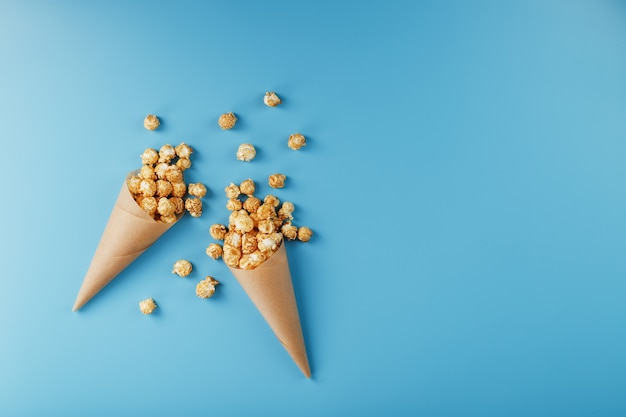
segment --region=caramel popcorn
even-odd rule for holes
[[[294,150],[298,150],[304,146],[306,146],[306,141],[305,137],[301,134],[300,133],[291,134],[288,140],[288,147]]]
[[[223,247],[223,259],[225,263],[229,266],[234,267],[239,267],[239,261],[241,257],[241,251],[237,248],[232,246],[225,243]]]
[[[259,251],[256,251],[250,254],[245,254],[241,256],[239,263],[239,268],[249,270],[254,269],[263,263],[267,258],[265,254]]]
[[[160,197],[167,197],[171,194],[173,190],[173,186],[172,185],[169,181],[160,179],[156,181],[156,195]]]
[[[257,244],[257,233],[253,230],[243,234],[241,242],[242,247],[241,248],[243,254],[249,254],[257,250],[258,245]]]
[[[229,199],[233,199],[238,197],[241,193],[239,187],[233,183],[229,183],[231,184],[225,188],[226,197]]]
[[[247,179],[243,181],[242,181],[239,187],[241,193],[250,196],[254,194],[255,190],[255,184],[253,180],[251,179]]]
[[[188,187],[188,193],[193,196],[202,198],[206,196],[207,190],[206,186],[199,182],[197,183],[190,183]]]
[[[276,230],[276,227],[273,221],[273,219],[265,219],[263,220],[259,220],[258,223],[258,230],[259,232],[267,234],[272,233]]]
[[[140,168],[139,175],[138,173],[139,178],[144,179],[156,180],[157,178],[156,174],[153,167],[149,165],[144,165]]]
[[[143,198],[142,198],[139,204],[142,209],[147,213],[151,215],[151,216],[154,215],[157,210],[157,200],[153,197],[145,197]]]
[[[183,182],[183,174],[182,170],[178,167],[174,165],[170,165],[166,171],[165,176],[165,178],[169,181],[173,183],[178,182]]]
[[[217,240],[224,240],[225,234],[226,236],[227,231],[225,226],[221,224],[212,224],[209,231],[211,236],[212,237]]]
[[[206,278],[196,285],[196,295],[201,298],[209,298],[213,296],[215,292],[215,287],[220,283],[211,276],[206,276]]]
[[[148,114],[145,118],[143,123],[145,128],[148,130],[152,130],[152,131],[156,130],[159,126],[160,125],[160,121],[158,117],[157,116],[152,114]]]
[[[158,201],[157,212],[162,216],[170,216],[175,215],[176,207],[175,203],[174,203],[167,198],[165,197],[161,197]]]
[[[266,92],[264,98],[264,104],[271,107],[275,107],[283,102],[281,100],[274,92]]]
[[[179,158],[176,162],[176,167],[177,167],[182,171],[183,171],[190,168],[191,166],[191,160],[187,158]]]
[[[145,165],[153,165],[157,163],[158,161],[159,156],[157,151],[151,148],[148,148],[144,150],[144,151],[141,155],[142,164]]]
[[[308,242],[311,238],[313,234],[312,230],[305,226],[303,226],[298,229],[297,237],[300,241],[304,242]]]
[[[184,197],[187,192],[187,187],[185,183],[183,182],[175,182],[170,184],[172,185],[172,190],[171,194],[172,196],[181,198]]]
[[[173,268],[172,273],[179,275],[181,277],[186,277],[191,273],[193,268],[191,263],[187,260],[182,259],[175,262]]]
[[[245,233],[251,231],[254,227],[254,222],[247,213],[247,212],[243,211],[247,214],[241,214],[234,219],[234,224],[235,228],[238,232]]]
[[[283,188],[285,184],[286,176],[282,174],[278,173],[269,176],[268,181],[270,187],[275,188]]]
[[[242,234],[234,230],[229,230],[226,234],[224,238],[224,245],[228,245],[235,248],[241,248],[242,246]]]
[[[234,127],[237,121],[237,118],[234,113],[230,112],[221,115],[218,120],[218,125],[224,130],[228,130]]]
[[[175,147],[175,152],[178,157],[181,158],[189,159],[190,158],[192,153],[193,153],[193,149],[187,144],[183,142],[181,143]]]
[[[235,198],[236,199],[231,199],[227,200],[226,207],[228,210],[233,211],[237,211],[242,209],[243,205],[241,201],[240,200]]]
[[[175,210],[175,215],[179,215],[183,213],[185,209],[185,205],[183,199],[179,197],[170,197],[169,200],[174,204]]]
[[[161,163],[156,164],[154,169],[156,174],[159,179],[164,179],[166,178],[166,174],[169,167],[169,164],[165,162],[161,162]]]
[[[166,144],[161,147],[159,151],[159,162],[163,162],[168,163],[174,158],[176,157],[176,153],[175,149],[172,145]]]
[[[251,195],[243,202],[243,209],[244,209],[250,213],[256,213],[258,209],[261,205],[261,200],[255,196]]]
[[[282,206],[281,207],[278,211],[278,217],[282,220],[293,220],[293,216],[292,214],[295,208],[295,206],[290,202],[283,202]]]
[[[272,204],[264,203],[258,208],[257,212],[256,212],[259,217],[259,221],[260,220],[268,219],[276,217],[276,212],[275,208]]]
[[[150,197],[155,195],[156,191],[156,182],[150,179],[142,179],[139,186],[140,193],[145,197]]]
[[[290,223],[286,223],[280,228],[281,232],[286,239],[291,240],[295,240],[297,237],[298,232],[298,228]]]
[[[160,222],[170,224],[175,223],[177,220],[177,218],[175,214],[170,214],[172,215],[162,216],[159,219]]]
[[[264,204],[268,204],[276,208],[277,207],[280,205],[280,201],[276,196],[272,195],[267,195],[264,200]]]
[[[248,162],[254,159],[256,155],[256,150],[255,148],[252,144],[246,143],[240,145],[237,151],[237,159],[241,161]]]
[[[266,252],[275,251],[282,242],[282,234],[278,233],[268,233],[270,234],[259,233],[257,236],[257,243],[259,251]]]
[[[137,175],[133,175],[128,179],[127,184],[129,190],[131,194],[139,194],[140,192],[140,187],[141,179]]]
[[[149,298],[147,299],[139,302],[139,308],[141,312],[145,315],[147,315],[152,314],[157,307],[157,306],[153,298]]]
[[[206,249],[206,254],[210,257],[214,259],[217,259],[222,256],[223,252],[223,249],[221,245],[216,243],[210,243]]]
[[[185,199],[185,207],[192,217],[200,217],[202,213],[202,202],[203,201],[198,198],[192,197]]]

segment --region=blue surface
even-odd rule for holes
[[[223,416],[416,415],[439,416],[626,416],[626,302],[626,192],[626,3],[617,1],[439,2],[240,2],[0,1],[0,137],[5,197],[0,207],[1,261],[0,290],[0,414],[4,416],[218,415]],[[211,223],[227,221],[222,188],[230,182],[252,177],[262,183],[269,172],[287,173],[288,187],[276,194],[295,203],[297,223],[312,226],[316,236],[309,244],[291,243],[288,249],[313,375],[310,381],[302,376],[226,268],[203,255]],[[205,214],[199,219],[185,218],[80,311],[70,311],[125,173],[137,167],[142,149],[183,140],[198,150],[187,178],[209,185]],[[194,294],[195,284],[208,273],[223,282],[214,300],[200,300]],[[242,141],[256,144],[260,155],[249,165],[235,160],[234,153]],[[218,114],[234,110],[241,118],[236,130],[224,132],[215,125]],[[299,153],[285,148],[286,137],[296,130],[308,135],[310,144]],[[183,256],[197,267],[187,280],[170,274],[172,263]],[[159,304],[158,315],[140,315],[137,301],[153,296]],[[162,116],[163,129],[148,133],[141,124],[147,112]],[[273,89],[286,100],[275,110],[262,105],[262,94]]]

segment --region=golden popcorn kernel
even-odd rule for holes
[[[306,141],[305,137],[301,134],[300,133],[291,134],[288,140],[288,147],[294,150],[298,150],[304,146],[306,146]]]
[[[276,229],[276,227],[272,219],[265,219],[263,220],[259,220],[258,225],[258,229],[260,233],[269,234],[269,233],[273,233]]]
[[[188,145],[183,142],[181,143],[175,147],[175,151],[176,155],[180,158],[184,158],[189,159],[192,153],[193,153],[193,149]]]
[[[272,219],[276,217],[276,214],[275,207],[269,204],[262,204],[257,211],[258,219],[259,221],[263,220]]]
[[[283,188],[285,184],[286,176],[283,174],[277,173],[269,176],[268,181],[270,187],[275,188]]]
[[[202,202],[203,201],[198,198],[192,197],[185,199],[185,207],[192,217],[200,217],[202,214]]]
[[[137,175],[133,175],[128,179],[127,184],[128,188],[131,194],[138,194],[140,193],[140,189],[141,177],[140,179]]]
[[[252,195],[247,198],[243,203],[243,208],[251,214],[256,213],[259,208],[261,205],[261,200],[258,198]]]
[[[156,195],[159,197],[167,197],[171,194],[173,190],[173,186],[172,185],[169,181],[160,179],[156,181]]]
[[[147,299],[139,302],[139,308],[141,312],[145,315],[147,315],[152,314],[157,307],[157,305],[152,297]]]
[[[156,180],[157,177],[153,167],[148,165],[143,165],[140,170],[138,175],[141,179],[145,179]]]
[[[175,207],[175,214],[178,215],[182,214],[184,212],[185,208],[184,202],[182,198],[178,197],[170,197],[169,199]]]
[[[237,118],[234,113],[231,112],[227,113],[221,114],[218,120],[218,124],[222,130],[228,130],[234,127],[237,121]]]
[[[241,251],[237,248],[232,246],[225,243],[223,249],[223,259],[226,265],[233,267],[239,267],[239,261],[241,257]]]
[[[233,183],[229,183],[231,184],[224,189],[224,190],[228,199],[233,199],[238,197],[241,193],[241,192],[238,186]]]
[[[159,126],[160,125],[160,121],[158,117],[157,116],[152,114],[148,114],[145,118],[143,123],[145,128],[152,131],[156,130]]]
[[[191,160],[188,158],[179,158],[176,162],[175,166],[177,167],[182,171],[183,171],[191,167]]]
[[[174,158],[176,157],[176,153],[175,149],[172,145],[168,144],[166,144],[161,147],[159,151],[159,162],[163,162],[168,163]]]
[[[267,259],[267,255],[259,251],[256,251],[250,254],[244,254],[240,259],[239,264],[239,268],[242,269],[249,270],[254,269],[259,266]]]
[[[224,249],[228,244],[228,246],[233,247],[238,249],[242,247],[242,234],[237,231],[233,230],[226,232],[224,239]]]
[[[176,222],[177,220],[177,218],[175,214],[171,214],[173,215],[164,216],[160,216],[159,221],[163,223],[171,224]]]
[[[202,198],[206,196],[207,190],[206,186],[199,182],[197,183],[190,183],[188,186],[188,193],[193,196]]]
[[[238,199],[229,199],[226,204],[226,208],[231,211],[236,211],[241,210],[243,206],[241,201]]]
[[[145,197],[143,198],[142,198],[139,204],[142,209],[147,213],[153,217],[157,210],[157,200],[153,197]]]
[[[221,245],[216,243],[210,243],[206,249],[206,254],[210,257],[216,260],[220,257],[221,257],[223,253],[223,249]]]
[[[170,184],[172,185],[172,190],[171,194],[173,197],[177,197],[181,198],[184,197],[187,191],[187,187],[185,183],[183,182],[174,182]]]
[[[165,162],[161,162],[156,165],[154,169],[156,174],[159,179],[165,179],[167,171],[170,165]]]
[[[283,202],[282,206],[281,207],[278,211],[278,218],[282,220],[293,220],[293,216],[292,214],[295,208],[295,206],[290,202]]]
[[[215,292],[215,287],[220,283],[211,276],[206,276],[206,278],[198,283],[196,287],[196,295],[201,298],[209,298],[213,296]]]
[[[251,231],[254,227],[254,222],[247,213],[245,215],[241,214],[234,218],[234,225],[237,231],[241,233],[245,233]]]
[[[267,195],[264,200],[264,204],[268,204],[276,208],[280,205],[280,201],[276,196],[272,195]]]
[[[311,238],[313,234],[312,230],[305,226],[303,226],[298,229],[297,237],[300,241],[304,242],[308,242]]]
[[[256,150],[253,144],[245,143],[240,145],[237,151],[237,159],[241,161],[248,162],[254,159],[256,155]]]
[[[264,98],[264,104],[271,107],[275,107],[283,102],[281,100],[274,92],[266,92]]]
[[[276,250],[282,241],[282,235],[279,233],[273,233],[267,234],[259,233],[257,236],[257,240],[258,250],[262,252],[272,252]]]
[[[225,234],[226,236],[227,231],[225,226],[221,224],[214,224],[210,226],[209,234],[210,232],[211,237],[217,240],[224,240]]]
[[[183,182],[184,180],[183,174],[182,170],[178,167],[174,165],[170,165],[167,170],[165,174],[165,178],[169,181],[173,183],[178,182]]]
[[[182,259],[175,262],[173,268],[172,273],[179,275],[181,277],[187,277],[192,271],[193,267],[191,263],[187,260]]]
[[[286,223],[280,228],[281,232],[286,239],[290,240],[294,240],[297,238],[298,232],[298,228],[290,223]]]
[[[141,155],[142,164],[145,165],[153,165],[157,163],[158,161],[159,156],[157,151],[156,150],[151,148],[148,148],[144,150],[144,151]]]
[[[156,191],[156,184],[154,180],[148,179],[142,179],[139,186],[139,190],[141,194],[145,197],[150,197],[155,195]]]
[[[257,250],[257,239],[256,237],[257,233],[253,230],[243,234],[242,239],[242,247],[241,249],[243,254],[249,254]]]
[[[157,212],[162,216],[170,216],[175,215],[176,207],[175,203],[174,203],[167,198],[166,197],[162,197],[158,199]]]
[[[247,179],[243,181],[242,181],[240,185],[239,186],[241,194],[245,194],[249,196],[253,195],[255,191],[255,184],[253,180],[251,179]]]

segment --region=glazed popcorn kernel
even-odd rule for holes
[[[237,159],[241,161],[248,162],[254,159],[256,155],[256,150],[253,144],[245,143],[240,145],[237,151]]]
[[[169,200],[174,204],[175,210],[174,214],[178,215],[182,214],[184,212],[185,208],[184,202],[182,198],[178,197],[170,197]]]
[[[233,183],[229,183],[231,184],[225,188],[226,197],[229,199],[233,199],[238,197],[241,193],[239,187]]]
[[[173,215],[163,216],[162,215],[159,219],[160,222],[170,224],[175,223],[177,220],[177,218],[175,214],[171,214]]]
[[[239,186],[241,194],[245,194],[249,196],[253,195],[255,191],[255,184],[253,180],[251,179],[247,179],[243,181],[242,181],[240,185]]]
[[[147,213],[153,217],[157,210],[157,200],[153,197],[143,197],[139,203],[140,207]]]
[[[213,296],[215,292],[215,287],[220,283],[211,276],[206,276],[206,278],[198,283],[196,287],[196,295],[201,298],[209,298]]]
[[[176,155],[180,158],[184,158],[189,159],[192,153],[193,153],[193,149],[188,145],[183,142],[181,143],[175,147],[175,151]]]
[[[276,212],[275,207],[271,204],[264,203],[258,208],[257,212],[256,212],[259,218],[259,221],[276,217]]]
[[[260,233],[264,233],[267,234],[272,233],[276,231],[276,227],[272,219],[265,219],[263,220],[259,220],[258,225],[258,229]]]
[[[206,249],[206,254],[210,257],[216,260],[223,255],[223,249],[221,245],[216,243],[211,243]]]
[[[156,174],[159,179],[165,179],[167,171],[170,165],[169,164],[165,162],[161,162],[156,165],[154,169]]]
[[[160,124],[160,120],[157,116],[152,114],[148,114],[145,118],[143,123],[145,128],[152,131],[158,128]]]
[[[223,259],[226,265],[233,267],[239,267],[239,261],[241,257],[241,251],[237,248],[232,246],[225,243],[223,249]]]
[[[181,198],[184,197],[187,191],[187,187],[185,183],[183,182],[174,182],[170,184],[172,185],[172,190],[171,194],[173,197],[177,197]]]
[[[209,232],[212,238],[216,239],[217,240],[224,240],[225,234],[226,236],[227,231],[225,226],[221,224],[212,224],[210,228]]]
[[[174,165],[170,165],[166,171],[165,175],[165,179],[173,183],[177,182],[181,182],[185,179],[184,178],[182,170],[178,167]]]
[[[172,185],[169,181],[160,179],[156,181],[156,195],[159,197],[167,197],[171,194],[173,190],[173,186]]]
[[[192,197],[185,199],[185,207],[192,217],[200,217],[202,213],[202,201],[198,198]]]
[[[256,238],[257,233],[253,230],[249,232],[244,234],[243,234],[241,243],[242,243],[241,249],[243,254],[249,254],[257,250],[258,246],[257,245],[257,236]]]
[[[280,205],[280,201],[276,196],[272,195],[267,195],[264,200],[264,203],[267,204],[271,205],[276,208],[277,207]]]
[[[242,209],[243,205],[241,201],[240,200],[235,198],[236,199],[231,199],[227,200],[226,207],[228,210],[233,211],[237,211]]]
[[[281,232],[286,239],[290,240],[294,240],[297,238],[298,232],[298,228],[290,223],[286,223],[280,228]]]
[[[258,198],[252,195],[247,198],[243,203],[243,208],[250,213],[256,213],[259,208],[261,205],[261,200]]]
[[[128,179],[127,184],[129,190],[131,194],[139,194],[140,192],[140,187],[141,179],[137,175],[133,175]]]
[[[239,268],[243,269],[248,270],[254,269],[262,264],[267,258],[265,254],[259,251],[256,251],[250,254],[245,254],[241,256],[239,263]]]
[[[159,156],[157,151],[156,150],[151,148],[148,148],[144,150],[144,151],[141,155],[142,164],[147,165],[153,165],[157,163],[158,161]]]
[[[176,157],[176,153],[175,149],[172,145],[166,144],[161,147],[159,151],[159,162],[164,162],[169,163],[172,159]]]
[[[197,183],[190,183],[188,186],[188,193],[193,196],[202,198],[206,196],[207,190],[206,186],[199,182]]]
[[[182,171],[183,171],[191,167],[191,160],[188,158],[179,158],[176,162],[176,167],[177,167]]]
[[[153,298],[149,298],[147,299],[139,302],[139,308],[142,313],[146,315],[152,314],[157,307],[157,306]]]
[[[281,100],[274,92],[266,92],[264,98],[264,104],[271,107],[275,107],[283,102]]]
[[[170,216],[175,215],[176,209],[176,204],[165,197],[162,197],[158,199],[157,212],[162,216]]]
[[[286,176],[283,174],[277,173],[269,176],[268,181],[270,187],[275,188],[283,188],[285,184]]]
[[[278,214],[279,219],[284,220],[293,220],[293,216],[292,214],[295,208],[295,206],[290,202],[283,202],[283,203],[277,214]]]
[[[282,235],[279,233],[275,233],[265,234],[259,233],[257,236],[258,251],[259,250],[262,252],[271,252],[276,250],[282,241]]]
[[[225,251],[227,245],[228,246],[233,247],[238,249],[242,247],[242,234],[236,231],[232,230],[228,232],[227,232],[224,239],[224,249]]]
[[[139,186],[139,192],[145,197],[150,197],[155,195],[156,191],[156,182],[150,179],[142,179]]]
[[[305,137],[301,134],[300,133],[291,134],[288,140],[288,147],[294,150],[298,150],[304,146],[306,146],[306,141]]]
[[[187,260],[182,259],[175,262],[173,268],[172,273],[176,274],[182,277],[186,277],[191,273],[193,268],[191,263]]]
[[[153,167],[148,165],[143,165],[140,169],[138,176],[142,179],[147,179],[156,180],[157,178],[156,174]]]
[[[311,238],[313,234],[312,230],[305,226],[303,226],[298,229],[297,237],[300,241],[304,242],[308,242]]]
[[[245,214],[241,214],[237,216],[234,220],[234,224],[237,231],[243,233],[250,232],[254,227],[254,222],[247,213]]]
[[[234,113],[230,112],[229,113],[225,113],[220,116],[218,120],[218,124],[222,130],[228,130],[234,127],[237,121],[237,118]]]

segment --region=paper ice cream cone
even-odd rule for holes
[[[271,328],[278,339],[307,378],[311,375],[292,282],[286,251],[283,244],[272,256],[258,267],[252,270],[246,270],[228,267]]]
[[[94,296],[149,247],[175,223],[168,224],[155,221],[150,215],[143,211],[134,200],[127,186],[125,181],[110,215],[109,219],[78,294],[72,311],[78,310]]]

